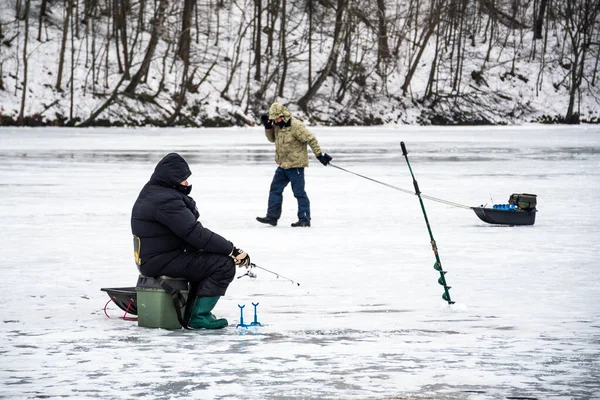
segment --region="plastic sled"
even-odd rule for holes
[[[472,207],[473,210],[478,217],[483,221],[491,224],[512,225],[534,225],[537,209],[528,210],[514,209],[509,210],[489,208],[479,207]]]
[[[102,288],[101,290],[107,293],[108,295],[119,308],[126,312],[130,314],[137,315],[137,300],[136,287],[124,287],[122,288]]]

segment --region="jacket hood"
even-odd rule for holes
[[[158,163],[151,177],[151,182],[160,184],[169,187],[173,187],[178,185],[189,178],[191,174],[191,172],[188,164],[182,156],[177,153],[169,153]]]
[[[273,121],[281,116],[286,123],[292,118],[291,114],[288,109],[281,104],[279,103],[273,103],[270,108],[269,111],[269,119]]]

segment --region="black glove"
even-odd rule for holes
[[[316,158],[325,166],[327,166],[332,159],[333,158],[326,153],[322,153]]]
[[[269,119],[267,115],[261,115],[261,120],[266,130],[267,129],[271,129],[272,127],[272,121],[270,120]]]
[[[250,258],[248,254],[242,250],[235,247],[234,247],[230,255],[233,259],[235,263],[238,267],[248,267],[250,264]]]

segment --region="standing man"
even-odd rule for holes
[[[279,166],[276,170],[270,188],[267,213],[266,217],[256,217],[257,221],[275,226],[282,213],[283,192],[288,183],[291,183],[294,196],[298,202],[298,221],[290,225],[294,227],[310,227],[310,202],[305,190],[304,168],[308,167],[308,157],[307,144],[311,147],[314,154],[323,165],[327,166],[332,159],[328,154],[322,152],[317,140],[301,121],[295,118],[290,114],[289,110],[279,103],[273,103],[269,110],[269,115],[262,115],[261,119],[265,129],[266,137],[270,142],[274,142],[276,147],[275,160]]]
[[[235,275],[235,266],[244,267],[250,266],[250,256],[221,236],[205,227],[198,221],[199,213],[194,200],[189,196],[192,187],[187,180],[191,174],[190,168],[184,158],[176,153],[169,153],[157,164],[151,178],[142,189],[132,209],[131,226],[134,239],[134,257],[140,273],[146,276],[153,277],[164,275],[176,278],[184,278],[191,283],[192,288],[197,287],[196,293],[188,293],[188,307],[192,307],[188,327],[193,328],[220,329],[228,325],[228,321],[223,318],[217,319],[211,312],[221,296],[223,296]]]

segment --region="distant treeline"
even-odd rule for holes
[[[463,123],[557,122],[578,123],[581,119],[596,123],[597,115],[582,117],[580,107],[588,95],[598,102],[598,68],[600,57],[599,0],[140,0],[16,0],[0,9],[0,92],[19,100],[18,114],[0,109],[2,123],[31,124],[97,125],[101,124],[215,126],[250,124],[275,100],[285,103],[298,114],[316,124],[379,124],[408,121],[408,109],[418,110],[416,122],[426,124]],[[531,97],[540,96],[550,88],[565,98],[560,115],[541,115],[532,105]],[[505,83],[506,90],[489,86],[493,78]],[[517,95],[524,86],[535,92],[530,97]],[[45,98],[45,103],[32,105],[36,98]]]

